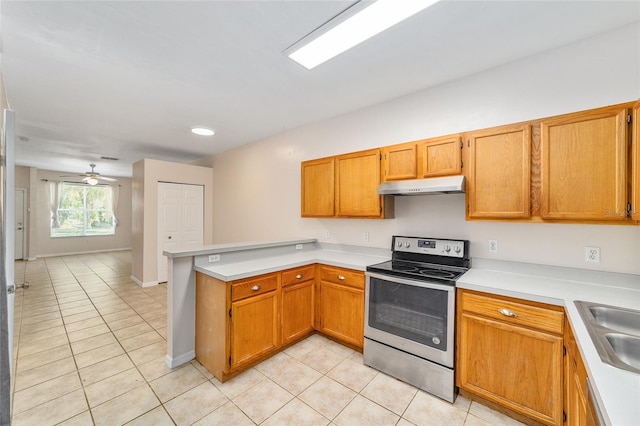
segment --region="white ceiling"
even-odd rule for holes
[[[640,1],[442,1],[393,28],[309,72],[283,55],[282,51],[349,6],[354,1],[42,1],[0,1],[1,48],[0,63],[10,104],[17,117],[16,164],[54,170],[84,173],[92,161],[102,175],[131,176],[131,163],[143,158],[187,162],[278,134],[287,130],[372,105],[639,21]],[[189,128],[198,125],[214,128],[218,134],[211,138],[192,135]],[[117,162],[101,160],[100,156],[117,157]]]

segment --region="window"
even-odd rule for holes
[[[113,189],[109,186],[89,186],[80,184],[62,183],[57,214],[57,224],[54,220],[51,230],[51,237],[115,235],[115,229],[112,205]]]

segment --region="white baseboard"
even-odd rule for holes
[[[130,279],[139,286],[143,288],[154,286],[158,285],[158,281],[142,282],[132,275],[131,274]]]
[[[195,358],[195,349],[177,357],[173,358],[168,355],[165,356],[165,365],[169,368],[174,368],[190,361]]]
[[[131,247],[127,248],[104,249],[84,251],[74,252],[57,253],[47,254],[42,254],[38,255],[34,258],[29,258],[29,260],[35,260],[38,258],[65,256],[76,255],[89,254],[122,251],[130,251]]]

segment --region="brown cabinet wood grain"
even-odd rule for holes
[[[412,179],[416,179],[418,176],[416,142],[408,143],[390,146],[382,148],[382,176],[384,181],[388,181]]]
[[[541,121],[541,217],[545,219],[600,220],[623,220],[626,216],[628,198],[627,191],[628,126],[627,121],[628,111],[626,107],[615,106],[555,117]]]
[[[457,377],[458,385],[466,391],[541,423],[552,425],[561,425],[563,420],[563,348],[562,325],[559,334],[550,332],[536,327],[536,321],[531,317],[522,324],[514,323],[511,313],[519,317],[519,311],[525,317],[533,312],[538,316],[541,312],[537,309],[528,313],[514,308],[527,306],[547,310],[549,314],[546,324],[556,324],[559,312],[563,316],[562,308],[463,290],[459,290],[458,327]],[[491,311],[495,308],[508,310],[499,314],[504,320],[495,318]],[[474,295],[489,299],[494,299],[495,305],[490,308],[484,299],[475,299]],[[480,306],[476,305],[477,300],[482,300]]]
[[[567,319],[565,328],[564,343],[566,353],[564,365],[565,385],[565,404],[566,424],[580,426],[592,425],[593,421],[588,422],[587,409],[587,377],[586,370],[577,346],[576,340],[568,320]]]
[[[417,144],[419,172],[418,177],[425,178],[452,175],[459,175],[462,171],[462,161],[461,157],[462,153],[462,142],[460,134],[442,137],[434,138],[421,141]]]
[[[355,217],[384,218],[383,197],[377,194],[377,189],[380,184],[381,154],[379,149],[370,150],[342,155],[335,158],[336,176],[336,215],[342,217]]]
[[[320,266],[319,293],[319,309],[317,323],[321,332],[347,344],[362,350],[364,341],[364,273],[357,271],[341,268]]]
[[[523,125],[504,126],[471,133],[468,135],[469,153],[468,188],[467,192],[468,218],[492,218],[496,219],[525,218],[530,217],[530,177],[531,127],[528,123]]]
[[[335,214],[335,180],[334,157],[301,162],[301,217],[333,217]]]
[[[286,344],[293,341],[310,334],[314,331],[314,295],[315,291],[314,280],[309,280],[282,288],[282,313],[281,318],[282,344]]]
[[[631,160],[632,164],[631,181],[631,189],[632,193],[631,202],[631,216],[633,220],[640,221],[640,101],[634,105],[632,120],[632,153]]]
[[[258,359],[264,355],[274,351],[279,345],[278,333],[279,329],[278,306],[278,293],[276,289],[262,294],[246,298],[232,303],[230,323],[230,344],[231,348],[230,355],[230,364],[231,370],[237,369],[242,366]]]

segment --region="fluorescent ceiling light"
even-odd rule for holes
[[[215,134],[216,133],[212,130],[207,128],[197,127],[195,127],[191,129],[191,131],[192,133],[203,136],[211,136]]]
[[[336,56],[404,20],[437,2],[439,0],[379,0],[372,2],[362,0],[354,7],[359,8],[365,6],[353,15],[353,8],[348,9],[285,51],[286,55],[306,68],[311,69]],[[350,15],[346,20],[344,15]],[[335,21],[341,21],[338,25]]]

